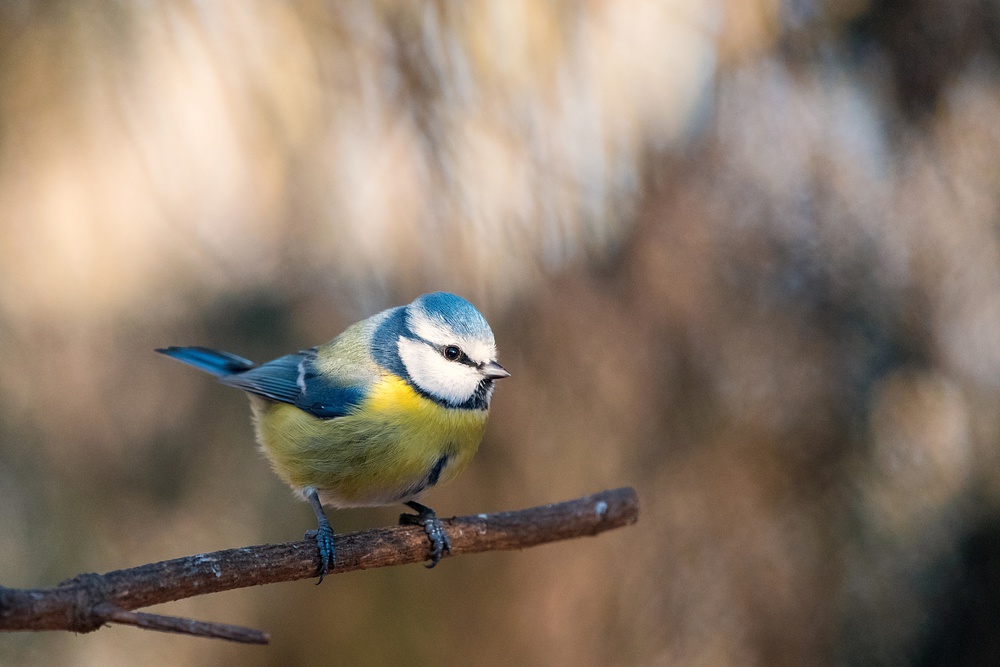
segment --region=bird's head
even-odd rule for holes
[[[438,292],[421,296],[405,307],[393,319],[398,330],[394,338],[396,358],[406,379],[422,393],[439,403],[449,407],[488,410],[495,380],[511,375],[498,363],[494,335],[486,320],[471,303],[453,294]]]

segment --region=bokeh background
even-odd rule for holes
[[[1000,662],[1000,9],[993,0],[652,0],[424,2],[9,0],[0,14],[0,584],[22,588],[203,551],[298,538],[314,522],[308,506],[294,501],[255,449],[244,397],[152,352],[165,344],[205,344],[261,360],[327,340],[351,322],[430,290],[453,290],[473,300],[492,322],[510,378],[499,385],[487,438],[468,473],[427,500],[445,516],[531,506],[622,485],[636,486],[643,504],[638,525],[593,539],[445,561],[434,572],[413,566],[207,596],[162,607],[161,612],[259,627],[273,633],[270,648],[248,647],[113,627],[86,636],[61,633],[0,635],[0,664],[125,665],[980,665]],[[337,512],[333,524],[344,531],[394,522],[400,508]]]

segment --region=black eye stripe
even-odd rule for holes
[[[454,344],[442,345],[437,345],[426,339],[419,337],[413,337],[413,340],[417,340],[424,343],[435,350],[442,355],[445,359],[473,367],[477,367],[479,365],[468,356],[460,346]],[[446,353],[447,348],[454,348],[458,350],[459,356],[451,359]]]
[[[442,355],[445,359],[473,367],[477,365],[476,363],[472,361],[464,351],[458,345],[447,345],[439,348]]]
[[[445,345],[444,347],[440,348],[442,356],[449,361],[453,361],[459,364],[463,364],[467,366],[474,366],[477,364],[457,345]]]

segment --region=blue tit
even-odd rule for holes
[[[324,513],[323,504],[337,508],[405,504],[418,514],[403,514],[401,522],[422,525],[431,542],[429,568],[434,566],[451,545],[435,512],[416,500],[431,487],[451,481],[468,466],[483,437],[495,381],[510,375],[498,362],[494,334],[483,316],[471,303],[453,294],[440,292],[422,295],[409,304],[385,310],[351,326],[328,343],[259,365],[235,355],[200,347],[168,347],[157,351],[212,374],[222,383],[248,392],[257,439],[275,472],[312,506],[318,522],[316,537],[321,559],[320,580],[335,564],[334,532]]]

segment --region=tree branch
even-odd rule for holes
[[[139,608],[209,593],[315,577],[320,564],[318,550],[312,540],[245,547],[179,558],[98,575],[84,573],[49,589],[16,589],[0,587],[0,631],[47,630],[93,631],[108,623],[126,624],[149,629],[260,644],[268,643],[268,635],[257,630],[218,623],[204,622],[132,611]],[[619,488],[566,502],[509,512],[443,519],[451,544],[451,556],[497,550],[515,550],[564,539],[592,535],[636,522],[638,514],[638,498],[633,488]],[[428,545],[425,532],[420,526],[395,526],[336,535],[337,564],[330,574],[420,562],[427,558]]]

